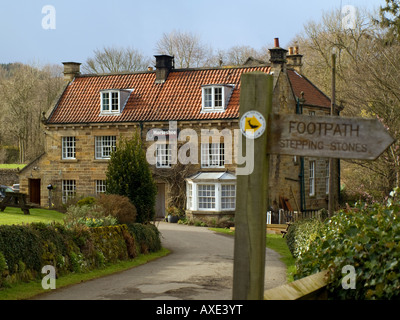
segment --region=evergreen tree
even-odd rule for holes
[[[139,134],[137,131],[131,140],[121,137],[116,149],[111,155],[106,174],[107,194],[116,194],[128,197],[135,206],[137,210],[137,214],[136,221],[140,223],[146,223],[152,220],[155,214],[155,205],[157,190],[149,165],[146,159],[146,154]]]
[[[380,8],[380,20],[377,20],[381,27],[387,28],[386,40],[388,44],[392,44],[396,40],[400,40],[400,0],[386,0],[386,5]]]

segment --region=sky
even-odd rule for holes
[[[237,45],[250,46],[258,50],[264,46],[272,46],[275,38],[280,38],[280,47],[286,47],[303,29],[304,24],[312,20],[319,21],[323,13],[349,5],[370,10],[377,9],[384,4],[385,0],[209,0],[113,0],[109,1],[101,0],[0,0],[0,63],[10,63],[14,62],[48,64],[60,64],[64,62],[84,62],[93,55],[94,50],[109,46],[134,48],[150,58],[156,53],[156,44],[163,34],[176,30],[193,33],[200,37],[201,41],[215,50],[226,50]]]

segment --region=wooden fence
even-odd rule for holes
[[[299,220],[311,218],[315,218],[323,220],[327,218],[327,214],[326,210],[306,210],[302,212],[294,211],[286,211],[282,209],[276,212],[272,211],[267,211],[267,224],[285,224],[289,222],[294,222]]]

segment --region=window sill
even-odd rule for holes
[[[122,114],[122,112],[102,112],[101,111],[100,116],[118,116]]]
[[[224,210],[220,211],[214,210],[192,210],[188,209],[187,208],[186,213],[189,213],[199,215],[206,215],[213,214],[213,215],[217,214],[221,215],[230,214],[235,214],[235,210]]]
[[[221,113],[225,112],[225,109],[210,109],[208,110],[202,109],[200,113]]]
[[[100,163],[104,162],[105,163],[109,162],[110,158],[105,158],[103,159],[94,159],[93,162],[97,162]]]
[[[75,163],[79,161],[78,159],[61,159],[61,161],[59,162],[64,163]]]

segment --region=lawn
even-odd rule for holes
[[[0,164],[0,169],[18,169],[16,168],[22,169],[27,165],[25,164]]]
[[[25,224],[35,222],[42,222],[47,223],[58,222],[62,223],[63,221],[64,214],[54,210],[40,209],[36,208],[34,209],[30,209],[30,215],[24,215],[21,209],[11,207],[7,207],[4,212],[0,212],[0,225],[9,225],[16,224],[14,225]]]

